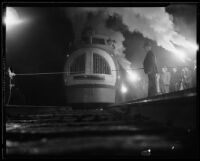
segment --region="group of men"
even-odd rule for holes
[[[148,97],[154,96],[158,94],[162,94],[186,89],[197,86],[196,85],[196,69],[195,67],[192,71],[187,67],[182,68],[178,69],[174,67],[171,72],[170,72],[166,66],[163,66],[161,72],[159,72],[157,65],[156,58],[153,52],[152,53],[152,48],[150,42],[145,42],[144,47],[146,54],[143,64],[144,68],[144,72],[148,75]]]
[[[173,67],[171,73],[165,65],[162,69],[162,72],[157,76],[159,76],[159,80],[158,85],[159,83],[159,88],[158,92],[162,94],[166,93],[173,92],[190,88],[195,87],[195,83],[193,83],[194,76],[195,75],[192,73],[196,71],[194,69],[193,71],[187,67],[182,68],[178,69],[175,67]]]

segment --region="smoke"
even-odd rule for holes
[[[115,53],[121,66],[126,69],[130,68],[131,62],[129,61],[125,58],[123,42],[125,39],[122,33],[122,32],[114,30],[114,29],[108,27],[107,24],[110,14],[109,9],[107,8],[84,7],[83,7],[78,7],[74,8],[67,8],[66,11],[67,15],[70,19],[72,23],[75,35],[74,41],[75,41],[79,40],[83,31],[88,28],[92,28],[95,32],[95,33],[105,35],[109,37],[114,40],[115,40]]]
[[[177,55],[184,54],[184,51],[177,48],[176,49],[176,45],[187,49],[186,50],[190,51],[194,53],[197,51],[198,47],[196,43],[190,41],[182,35],[177,32],[175,26],[173,22],[173,16],[166,12],[166,9],[163,7],[149,7],[147,8],[111,8],[109,9],[110,15],[116,14],[116,13],[120,15],[122,18],[123,24],[125,24],[130,32],[137,31],[141,32],[143,35],[145,37],[155,41],[157,45],[162,47],[167,50]]]
[[[195,43],[196,41],[196,37],[197,31],[196,33],[197,21],[197,6],[195,5],[177,4],[179,5],[169,5],[166,9],[166,10],[169,14],[173,14],[173,22],[175,25],[175,30],[179,33],[185,37],[187,37],[187,39]]]
[[[139,7],[135,8],[131,7],[116,7],[118,8],[110,7],[78,7],[74,8],[66,8],[67,16],[71,19],[73,26],[75,34],[75,41],[80,38],[81,34],[85,27],[92,27],[95,31],[97,33],[106,35],[116,40],[116,44],[117,50],[116,54],[121,65],[125,68],[130,68],[131,63],[125,58],[123,42],[125,40],[122,29],[125,25],[127,30],[130,32],[136,31],[142,33],[144,37],[152,40],[156,42],[158,46],[160,46],[169,51],[179,56],[183,54],[184,55],[186,51],[196,52],[198,48],[197,44],[188,40],[182,35],[177,32],[173,22],[173,16],[168,13],[164,7]],[[107,25],[109,21],[112,17],[118,18],[121,23],[119,26]],[[175,46],[179,46],[185,48],[185,51],[181,50]]]

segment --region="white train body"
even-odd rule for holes
[[[118,64],[114,52],[114,48],[112,44],[107,43],[111,41],[107,37],[100,35],[92,35],[85,37],[85,40],[76,45],[66,62],[65,69],[66,74],[64,76],[65,85],[66,89],[66,98],[68,104],[110,104],[115,103],[116,99],[117,80],[118,74]]]

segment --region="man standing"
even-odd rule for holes
[[[193,67],[192,74],[192,88],[195,88],[196,86],[196,78],[197,80],[196,75],[196,62]]]
[[[144,47],[145,50],[147,54],[146,54],[143,64],[144,68],[144,72],[148,75],[148,97],[149,97],[157,95],[157,75],[158,71],[157,67],[156,58],[153,52],[152,53],[152,48],[150,42],[145,42]]]
[[[172,70],[170,82],[170,92],[175,92],[180,90],[181,84],[181,79],[180,70],[179,72],[175,66],[173,69],[172,67]]]
[[[169,93],[170,80],[171,76],[169,72],[168,71],[167,67],[164,66],[162,69],[162,72],[160,76],[160,81],[161,91],[164,95],[164,93]]]
[[[181,71],[183,71],[182,74],[183,74],[182,77],[183,75],[182,81],[183,89],[186,89],[191,88],[192,84],[191,86],[192,82],[192,74],[191,70],[187,67],[183,67],[185,68]]]

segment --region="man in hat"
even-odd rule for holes
[[[144,49],[146,53],[146,54],[143,64],[144,68],[144,72],[148,75],[148,97],[155,96],[157,93],[157,75],[158,71],[157,67],[156,58],[153,52],[152,53],[152,48],[150,42],[145,42],[144,45]]]

